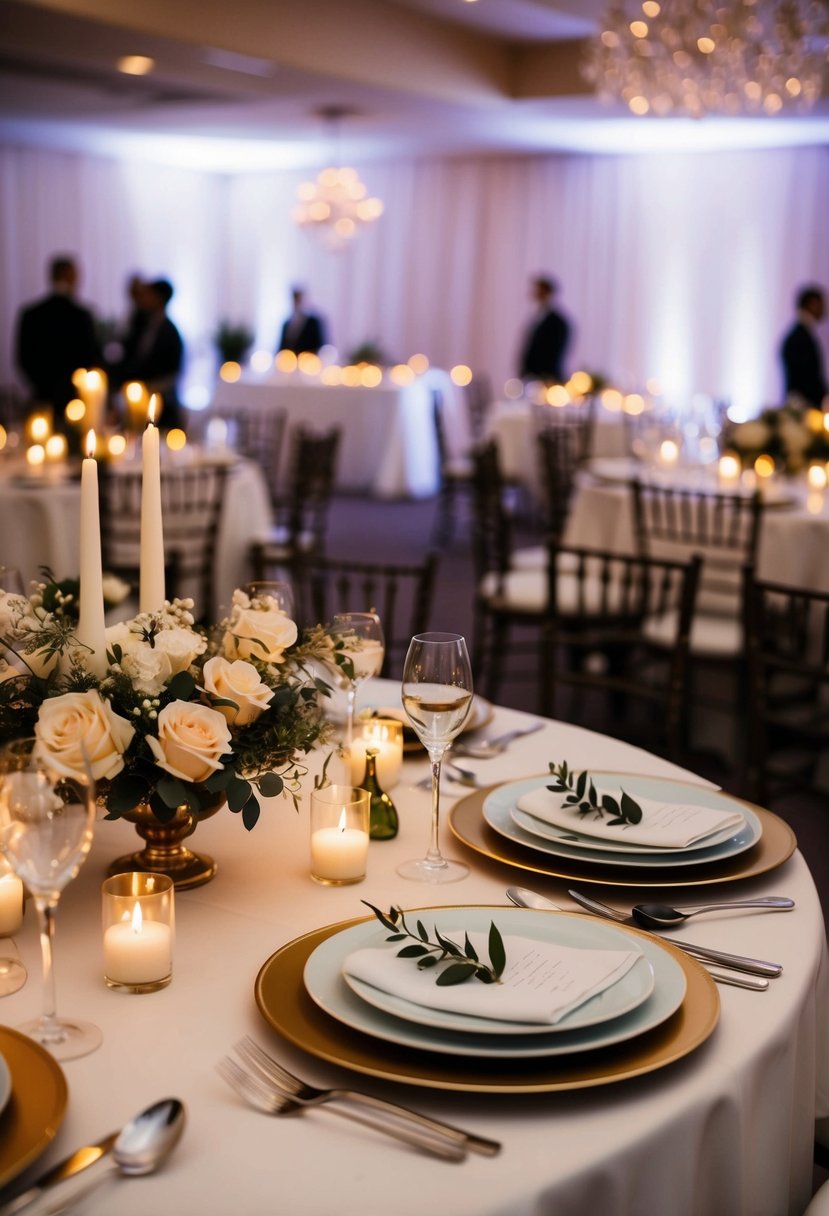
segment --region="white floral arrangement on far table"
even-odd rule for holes
[[[171,820],[180,806],[187,805],[195,817],[222,796],[250,830],[260,817],[260,798],[287,792],[296,800],[307,769],[301,758],[329,736],[321,699],[331,691],[317,673],[320,667],[349,667],[350,660],[320,625],[299,636],[296,624],[269,596],[251,599],[244,591],[235,590],[229,617],[211,630],[195,627],[191,600],[168,600],[159,612],[142,614],[107,630],[107,670],[99,679],[86,668],[77,638],[77,596],[52,580],[37,585],[30,596],[0,593],[0,743],[34,734],[56,769],[71,774],[89,765],[110,818],[117,818],[146,803],[161,823]]]
[[[796,474],[808,466],[811,461],[829,461],[829,431],[825,429],[824,416],[820,410],[802,407],[791,402],[779,407],[766,409],[756,418],[744,422],[728,425],[723,436],[723,449],[739,456],[744,466],[750,467],[759,456],[768,455],[782,472]]]

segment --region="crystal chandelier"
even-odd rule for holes
[[[336,146],[335,165],[323,169],[313,181],[302,182],[298,190],[298,204],[294,212],[294,219],[298,224],[318,233],[331,249],[341,249],[348,245],[361,226],[374,222],[383,213],[383,202],[377,197],[368,197],[367,189],[360,179],[356,169],[341,165],[339,156],[338,123],[349,112],[340,107],[329,107],[319,113],[333,126]]]
[[[623,100],[635,115],[689,115],[697,119],[708,113],[773,115],[790,108],[809,109],[821,94],[823,75],[829,61],[829,7],[824,0],[669,0],[632,3],[616,0],[608,5],[599,40],[591,45],[582,70],[604,101]]]

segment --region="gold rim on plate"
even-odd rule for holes
[[[9,1067],[12,1083],[12,1094],[0,1118],[0,1187],[4,1186],[18,1175],[44,1151],[55,1136],[63,1119],[67,1103],[67,1087],[64,1075],[56,1060],[34,1040],[5,1026],[0,1026],[0,1050]]]
[[[686,995],[678,1011],[658,1027],[624,1043],[588,1053],[522,1061],[463,1060],[397,1045],[353,1030],[323,1012],[310,998],[302,981],[305,965],[312,952],[327,938],[371,918],[358,918],[317,929],[286,944],[265,961],[255,981],[255,999],[262,1016],[283,1038],[312,1055],[363,1074],[402,1083],[461,1092],[520,1093],[565,1091],[613,1083],[661,1069],[691,1053],[709,1037],[718,1022],[720,1005],[715,983],[701,965],[667,942],[659,942],[681,968],[686,979]],[[618,926],[635,937],[652,937],[635,929]]]
[[[611,868],[545,854],[501,836],[490,827],[483,818],[483,803],[487,796],[507,782],[503,782],[474,792],[458,800],[448,815],[449,826],[457,840],[479,854],[512,867],[549,877],[598,885],[661,889],[709,885],[753,878],[777,868],[790,858],[797,846],[795,834],[787,823],[774,814],[746,801],[727,795],[735,802],[750,808],[761,822],[762,833],[759,841],[746,852],[693,868],[667,867],[663,870]],[[693,788],[693,783],[673,782],[677,785]],[[549,863],[542,862],[542,857],[549,857]]]

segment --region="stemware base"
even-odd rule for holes
[[[469,874],[469,867],[464,863],[443,859],[438,862],[432,862],[426,859],[421,859],[402,863],[397,869],[397,873],[403,878],[433,885],[446,884],[462,880]]]
[[[9,957],[0,957],[0,997],[10,995],[23,987],[27,979],[27,971],[24,965],[16,959]]]
[[[103,1040],[103,1034],[99,1027],[94,1024],[80,1020],[59,1018],[52,1020],[48,1026],[44,1027],[43,1020],[38,1018],[18,1026],[19,1031],[36,1041],[56,1059],[60,1061],[78,1058],[91,1053],[99,1047]]]

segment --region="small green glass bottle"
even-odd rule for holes
[[[398,832],[398,816],[393,801],[380,787],[376,771],[376,762],[377,750],[368,748],[366,752],[366,768],[362,788],[368,791],[370,796],[370,824],[369,835],[371,840],[386,840],[394,838]]]

